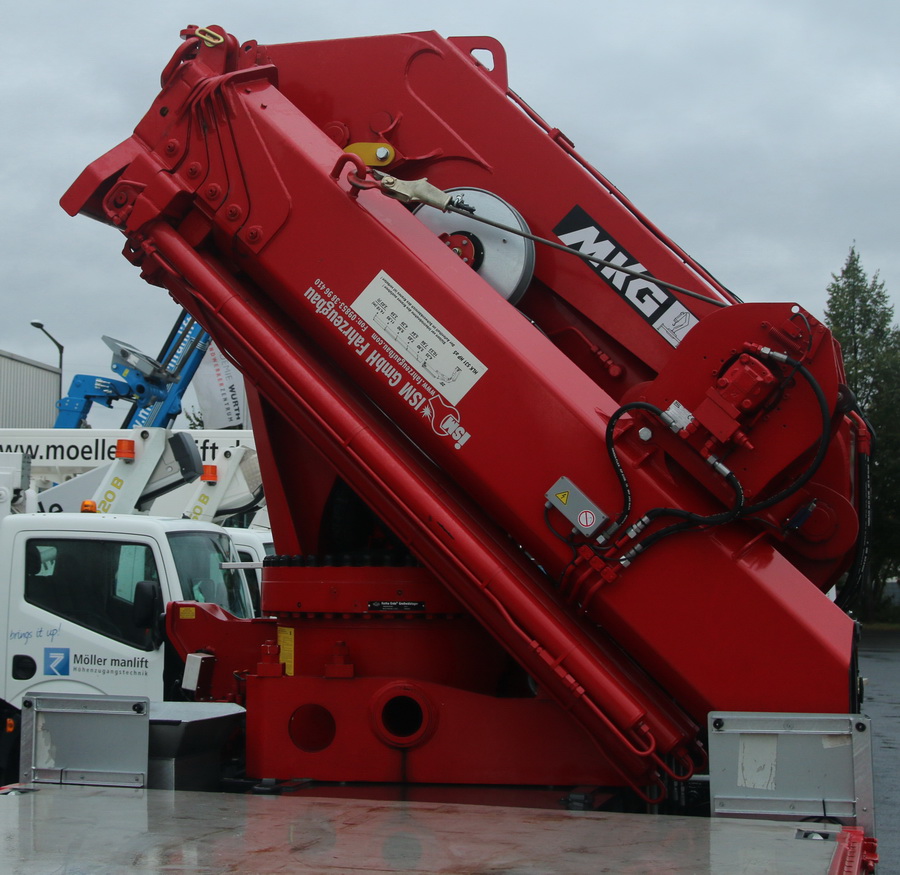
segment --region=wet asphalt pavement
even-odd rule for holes
[[[900,754],[897,749],[900,745],[900,630],[887,631],[864,629],[860,649],[860,674],[867,679],[863,712],[873,719],[876,828],[880,862],[878,875],[900,875]]]

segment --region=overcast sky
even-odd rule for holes
[[[900,318],[900,249],[898,245],[900,126],[900,5],[894,0],[731,0],[705,3],[670,0],[556,0],[540,3],[457,0],[453,3],[272,0],[199,2],[156,0],[152,3],[39,0],[24,4],[1,0],[0,22],[4,48],[4,87],[0,93],[3,209],[0,213],[0,349],[55,365],[57,350],[29,321],[39,318],[65,347],[65,386],[77,372],[111,377],[110,354],[99,336],[112,335],[156,356],[179,311],[161,290],[146,286],[120,254],[123,238],[111,228],[63,213],[57,200],[86,165],[129,135],[158,91],[160,72],[179,44],[179,32],[186,24],[221,24],[241,41],[275,43],[427,30],[446,36],[490,35],[506,46],[510,85],[667,234],[746,301],[794,300],[823,317],[827,285],[855,242],[867,272],[880,271]],[[117,425],[125,410],[104,419],[99,410],[94,426]]]

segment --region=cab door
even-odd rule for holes
[[[152,538],[133,535],[99,534],[81,535],[63,531],[19,531],[14,542],[7,640],[6,677],[7,700],[20,708],[22,695],[29,690],[59,692],[146,696],[155,701],[163,698],[163,651],[152,629],[135,623],[135,594],[140,580],[160,582],[162,563],[158,545]]]

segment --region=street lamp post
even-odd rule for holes
[[[64,347],[59,341],[48,332],[41,321],[37,320],[32,320],[30,324],[44,333],[54,344],[57,348],[59,357],[59,398],[62,399],[63,395],[63,355]]]

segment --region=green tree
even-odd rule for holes
[[[204,424],[203,413],[192,406],[189,410],[184,410],[182,411],[188,422],[188,428],[193,430],[196,429],[204,429],[205,425]]]
[[[856,605],[862,619],[874,619],[880,609],[886,582],[900,571],[900,539],[897,535],[900,518],[900,331],[893,323],[893,307],[878,272],[868,278],[854,244],[839,275],[833,275],[827,290],[826,321],[842,348],[848,384],[873,430],[876,446],[871,467],[872,511],[870,578]]]

